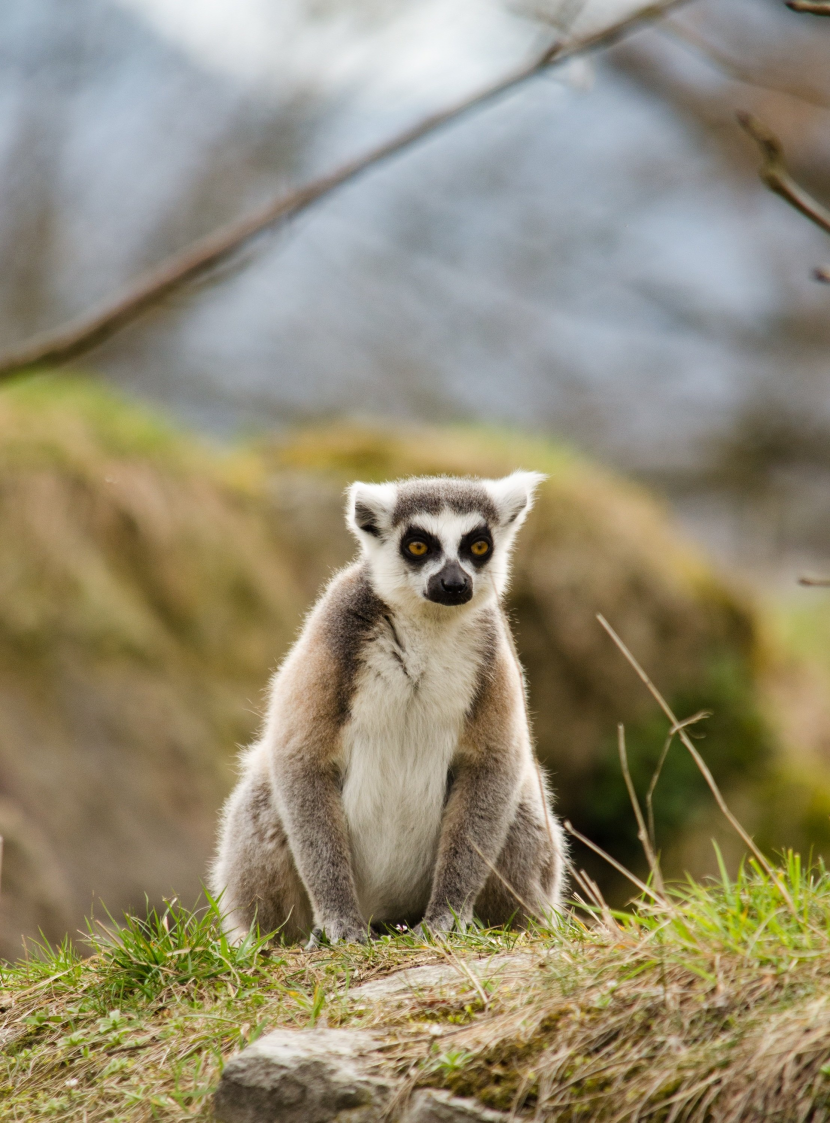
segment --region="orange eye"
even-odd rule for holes
[[[477,557],[484,557],[490,550],[490,545],[488,541],[484,539],[479,539],[472,544],[470,548],[472,554]]]
[[[407,544],[407,549],[410,554],[416,557],[423,557],[429,549],[426,543],[420,540],[414,540]]]

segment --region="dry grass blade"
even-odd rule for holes
[[[470,982],[478,995],[482,1003],[482,1007],[486,1010],[489,1004],[489,998],[483,988],[480,981],[470,969],[465,962],[455,955],[452,952],[448,947],[439,945],[439,950],[450,966],[466,977]]]
[[[663,903],[663,898],[655,891],[600,847],[574,828],[569,820],[564,820],[563,825],[567,832],[601,857],[636,886],[643,893],[649,896],[658,903]]]
[[[685,728],[699,721],[711,716],[710,711],[699,711],[698,713],[671,727],[668,734],[650,782],[646,797],[646,806],[648,821],[649,834],[651,845],[656,855],[657,849],[653,807],[653,796],[674,737],[681,728]]]
[[[604,617],[598,613],[597,619],[618,647],[671,722],[682,742],[692,757],[710,789],[722,813],[745,844],[767,876],[773,880],[791,911],[795,914],[795,907],[791,896],[778,875],[742,825],[728,807],[710,770],[683,728],[683,723],[678,721],[665,699],[620,637]]]
[[[589,876],[585,870],[578,870],[569,860],[567,864],[571,875],[585,894],[587,902],[582,901],[578,894],[574,893],[574,898],[578,903],[585,905],[589,902],[598,912],[606,929],[616,935],[619,933],[619,926],[615,921],[613,915],[596,882]]]
[[[638,827],[638,836],[644,851],[657,891],[661,898],[665,901],[665,889],[660,869],[649,836],[630,773],[626,751],[624,726],[618,723],[618,749],[623,775]]]

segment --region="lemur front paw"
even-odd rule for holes
[[[347,920],[336,919],[325,922],[323,926],[315,926],[306,945],[306,950],[312,950],[324,942],[332,944],[340,942],[366,944],[368,940],[367,926],[361,922]]]
[[[465,930],[466,924],[451,912],[447,911],[427,914],[418,927],[418,932],[425,938],[440,936],[453,930]]]

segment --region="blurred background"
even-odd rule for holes
[[[764,845],[830,851],[830,603],[822,590],[797,588],[800,573],[830,574],[830,290],[810,277],[830,256],[827,238],[759,184],[757,150],[735,124],[736,109],[751,109],[780,134],[796,178],[819,197],[830,198],[830,22],[790,12],[777,0],[697,0],[609,49],[569,61],[382,165],[258,241],[201,284],[182,291],[65,372],[22,378],[0,389],[0,833],[6,838],[0,913],[0,954],[19,955],[22,934],[58,939],[103,902],[114,914],[171,893],[195,901],[213,842],[216,810],[233,781],[235,751],[255,733],[265,685],[324,579],[351,555],[339,508],[346,481],[429,471],[500,473],[522,465],[551,474],[521,545],[511,606],[529,679],[539,747],[567,817],[625,862],[641,862],[616,756],[616,721],[626,721],[635,782],[643,795],[666,738],[665,723],[594,620],[603,611],[667,692],[681,719],[706,708],[698,744],[741,815]],[[4,0],[0,23],[0,351],[77,315],[122,289],[137,272],[281,191],[317,175],[516,66],[556,35],[579,37],[636,8],[632,0],[78,0]],[[657,836],[670,873],[711,869],[710,836],[738,857],[683,749],[672,746],[654,796]],[[578,851],[612,897],[625,898],[615,879]]]

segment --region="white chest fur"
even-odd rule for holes
[[[482,643],[482,628],[475,619],[467,618],[457,621],[385,622],[378,637],[367,648],[344,737],[344,807],[349,829],[359,903],[365,920],[415,919],[427,907],[446,794],[447,775],[476,686]]]

